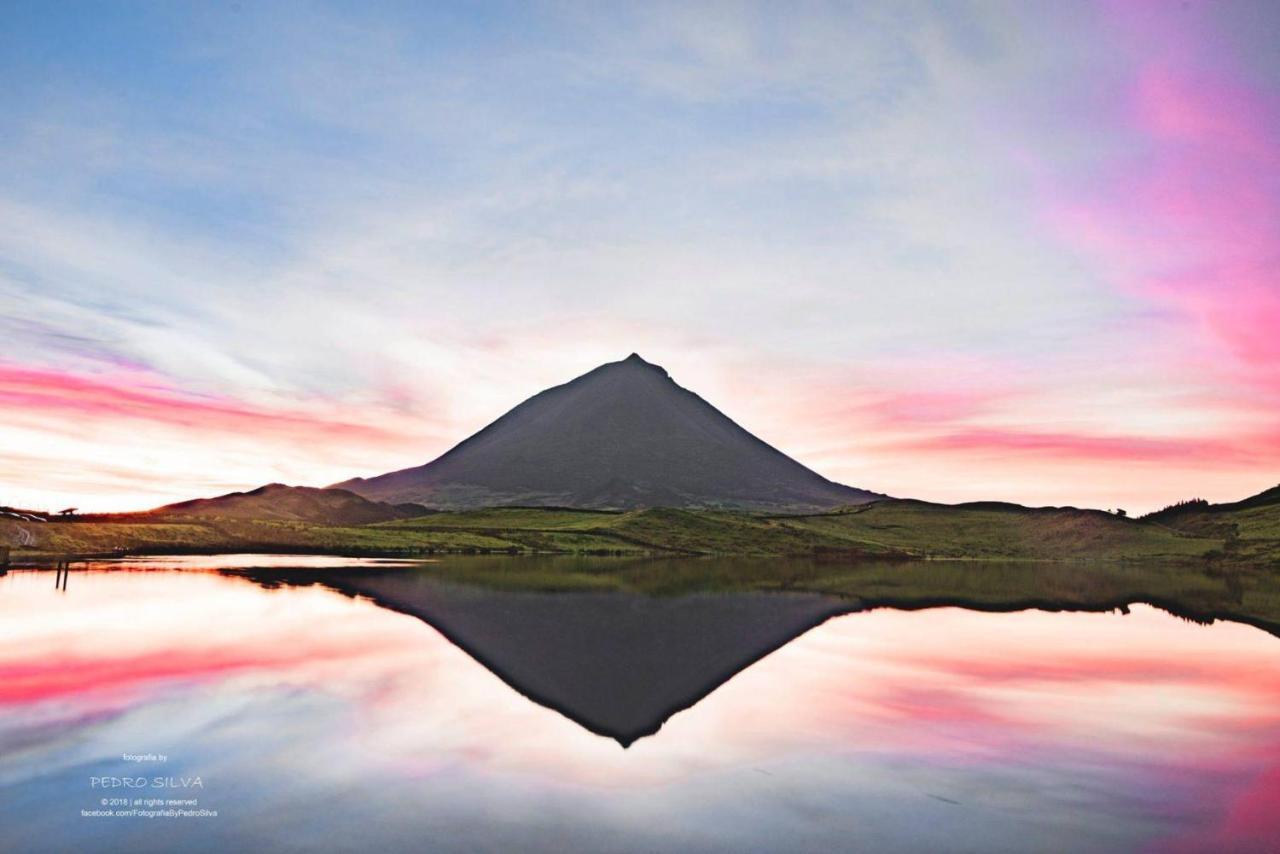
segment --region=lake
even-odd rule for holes
[[[779,571],[778,590],[675,584],[669,580],[772,571],[730,560],[661,564],[662,586],[612,582],[654,577],[655,565],[578,558],[532,564],[527,583],[511,584],[503,560],[408,563],[330,558],[232,556],[137,560],[76,566],[68,575],[18,569],[0,577],[0,849],[6,852],[343,851],[1274,851],[1280,848],[1280,640],[1259,620],[1188,619],[1144,603],[1116,611],[1107,582],[1075,581],[1103,591],[1087,610],[1039,610],[952,589],[989,570],[960,567],[891,608],[887,594],[858,596],[858,575],[835,595],[803,582],[812,569]],[[1053,571],[1087,577],[1088,567]]]

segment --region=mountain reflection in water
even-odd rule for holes
[[[1037,607],[1052,610],[1113,610],[1139,602],[1162,602],[1167,609],[1188,619],[1213,620],[1184,603],[1163,599],[1157,590],[1121,592],[1094,586],[1087,595],[1068,598],[1050,567],[1014,567],[1024,584],[1037,585],[1036,594],[1009,599],[1008,564],[940,564],[925,567],[962,580],[963,591],[949,591],[930,583],[936,574],[913,578],[922,564],[863,562],[861,579],[830,575],[848,567],[806,560],[726,560],[731,570],[748,569],[725,578],[705,573],[716,561],[680,559],[499,559],[454,561],[418,570],[365,568],[355,572],[317,573],[308,569],[256,568],[225,570],[268,586],[317,584],[422,619],[526,697],[561,713],[592,732],[612,737],[625,746],[657,731],[671,715],[697,702],[741,670],[834,616],[880,606],[911,608],[955,606],[1007,611]],[[659,590],[674,583],[677,592],[642,596],[631,590],[572,590],[571,579],[583,572],[587,579],[638,580]],[[752,571],[797,586],[863,590],[863,595],[790,590],[737,590],[732,582],[752,577]],[[1069,573],[1096,586],[1098,579],[1077,567]],[[895,581],[896,589],[875,594],[874,584]],[[1238,607],[1239,590],[1227,591],[1226,599]],[[559,583],[571,589],[538,590]],[[691,588],[681,585],[691,575],[696,584]],[[548,568],[564,575],[547,577]]]
[[[294,568],[305,560],[186,558],[179,565],[225,573],[167,571],[165,560],[119,564],[146,572],[73,572],[68,591],[54,590],[53,573],[12,572],[0,581],[0,849],[7,851],[344,850],[900,850],[1273,850],[1280,835],[1280,641],[1257,628],[1274,626],[1268,580],[1128,568],[872,565],[736,561],[458,560],[407,568],[373,563]],[[220,812],[215,820],[79,819],[93,800],[87,776],[138,772],[120,754],[149,751],[172,756],[162,774],[205,778],[201,800]]]

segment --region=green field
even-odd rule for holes
[[[219,551],[316,552],[340,554],[422,555],[448,553],[519,554],[815,556],[1041,561],[1086,560],[1208,560],[1273,564],[1280,558],[1280,504],[1149,521],[1121,518],[1098,511],[1063,508],[1031,509],[1008,505],[938,505],[906,500],[887,500],[825,513],[773,516],[722,511],[655,508],[621,512],[528,508],[505,508],[445,513],[364,525],[326,525],[313,522],[210,517],[170,517],[157,521],[0,521],[0,543],[10,543],[14,561],[65,555]]]
[[[1240,502],[1229,504],[1210,505],[1204,502],[1192,502],[1172,507],[1150,515],[1147,520],[1163,525],[1184,535],[1214,540],[1222,544],[1214,556],[1232,562],[1280,565],[1280,486]]]
[[[1220,539],[1175,531],[1163,525],[1122,519],[1098,511],[944,506],[912,501],[883,501],[829,513],[795,516],[765,516],[715,511],[694,511],[657,508],[621,513],[514,508],[439,514],[377,525],[384,529],[436,533],[465,530],[485,533],[521,544],[556,544],[568,536],[588,537],[605,548],[697,554],[794,555],[828,552],[853,555],[989,559],[1081,559],[1198,558],[1222,546]]]

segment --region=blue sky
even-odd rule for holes
[[[1149,288],[1150,247],[1101,247],[1080,220],[1118,225],[1140,215],[1095,190],[1174,144],[1135,117],[1134,99],[1153,69],[1230,80],[1270,111],[1276,92],[1275,60],[1265,46],[1278,18],[1265,4],[1194,4],[1175,14],[1159,4],[558,4],[8,4],[0,12],[0,145],[0,364],[56,379],[10,379],[0,484],[33,502],[75,497],[136,503],[276,479],[315,484],[425,461],[537,389],[636,350],[802,461],[858,486],[934,498],[1005,497],[1037,502],[1156,503],[1194,489],[1234,495],[1277,457],[1271,425],[1257,411],[1275,389],[1233,341],[1201,341],[1208,308]],[[185,434],[116,406],[109,422],[61,423],[56,440],[38,438],[34,410],[78,411],[66,395],[82,381],[251,411],[263,419],[251,437],[218,421]],[[273,438],[272,418],[385,427],[379,441],[318,444]],[[1218,359],[1242,359],[1241,371],[1188,372],[1178,359]],[[1203,478],[1168,469],[1183,442],[1186,460],[1219,460]],[[110,433],[111,472],[76,471],[78,455],[100,453]],[[1129,448],[1130,476],[1111,478],[1116,448]],[[1260,144],[1269,152],[1275,125],[1263,118]],[[1269,311],[1272,279],[1263,279],[1260,306]],[[1218,258],[1206,245],[1187,267]]]

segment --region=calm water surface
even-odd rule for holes
[[[1257,628],[1232,623],[1192,624],[1145,605],[1122,613],[983,613],[948,607],[826,616],[833,600],[761,594],[654,599],[628,594],[519,594],[422,587],[438,626],[369,598],[347,596],[321,586],[266,586],[197,568],[304,564],[300,558],[128,563],[151,571],[72,572],[66,591],[55,589],[53,572],[14,571],[0,578],[0,851],[827,851],[1274,851],[1280,848],[1280,640]],[[667,687],[644,667],[666,655],[679,692],[705,677],[712,689],[736,654],[749,661],[799,634],[627,747],[599,730]],[[104,798],[191,799],[217,816],[86,817]],[[561,631],[565,604],[607,615]],[[143,789],[93,788],[93,777],[144,778]],[[125,762],[123,754],[164,754],[165,763]],[[626,673],[600,667],[621,655]],[[353,567],[358,561],[328,558],[328,567]]]

